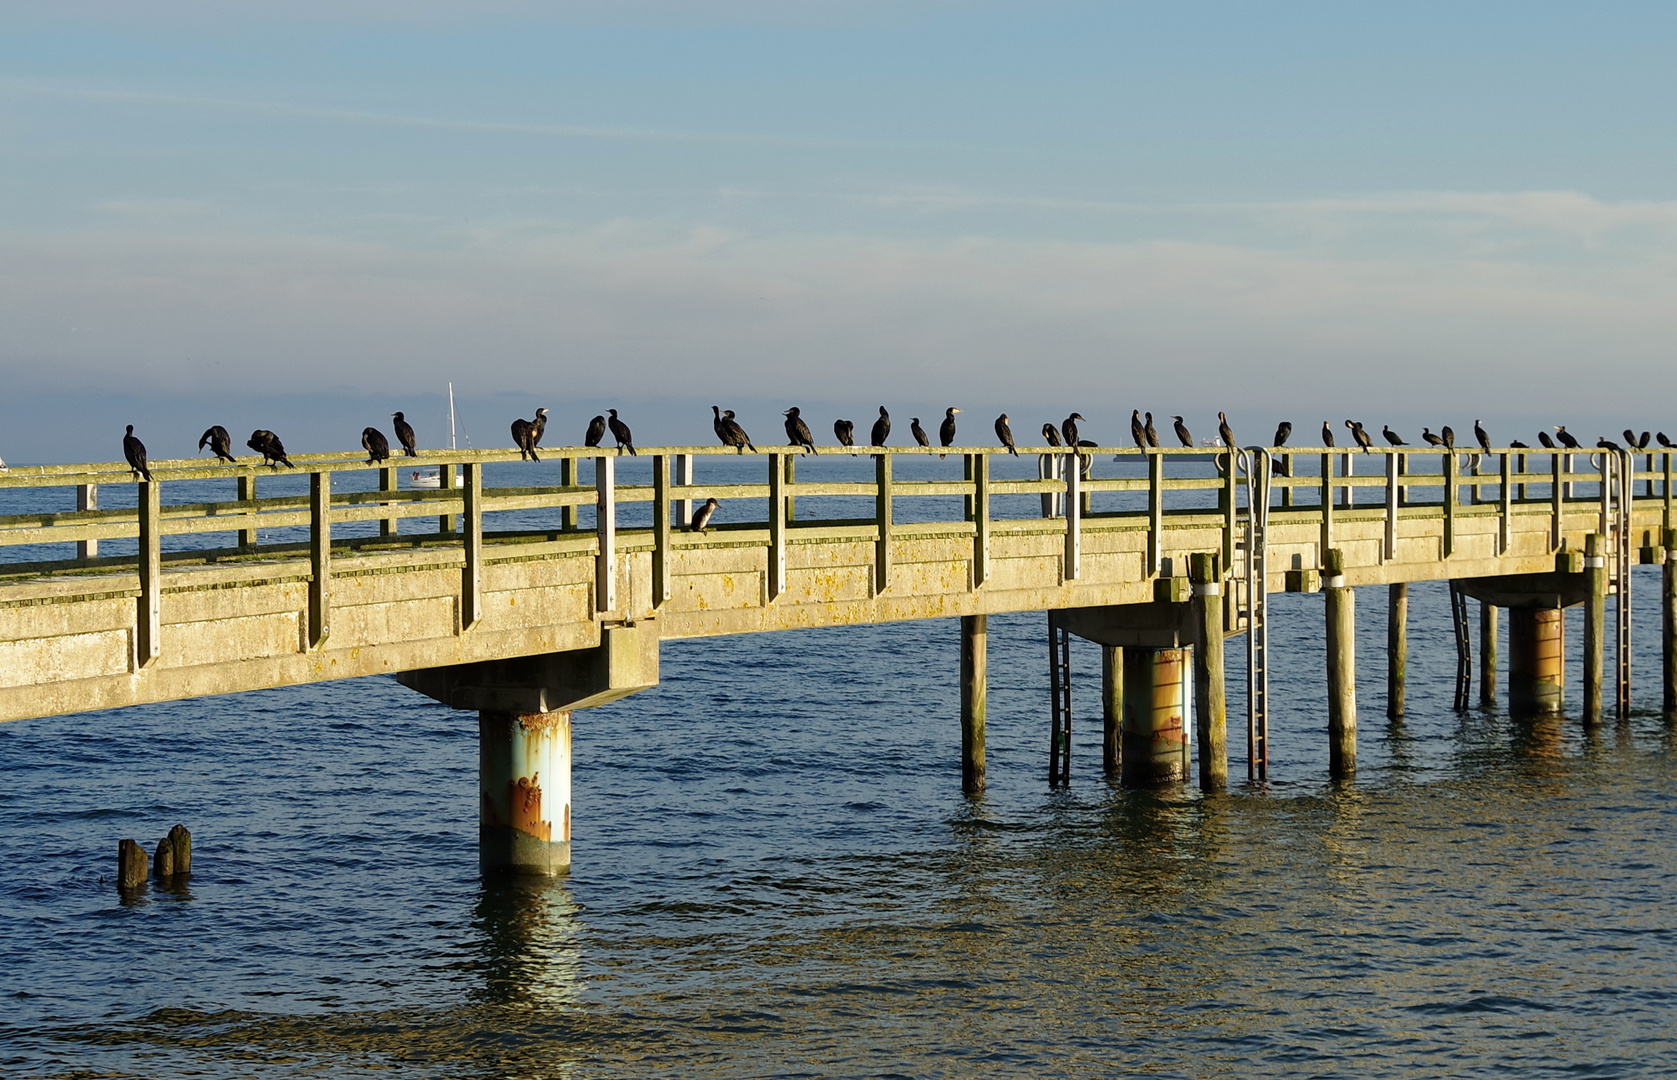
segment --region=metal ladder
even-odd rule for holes
[[[1454,710],[1461,711],[1469,708],[1471,689],[1473,660],[1468,598],[1457,581],[1452,580],[1449,586],[1458,664],[1455,685]]]
[[[1072,718],[1070,632],[1058,622],[1053,611],[1048,611],[1048,636],[1052,710],[1049,779],[1050,785],[1068,785],[1070,780],[1071,734]]]
[[[1235,546],[1244,554],[1244,574],[1231,574],[1234,596],[1234,629],[1244,620],[1247,632],[1248,685],[1247,704],[1248,781],[1267,779],[1268,751],[1267,535],[1270,501],[1271,454],[1264,448],[1254,447],[1236,452],[1236,460],[1246,488],[1244,539]]]

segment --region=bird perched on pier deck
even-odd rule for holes
[[[1365,453],[1372,447],[1372,441],[1364,429],[1361,423],[1347,419],[1343,422],[1351,432],[1353,439]]]
[[[367,427],[362,431],[361,442],[363,447],[369,454],[368,464],[374,464],[388,460],[390,453],[387,438],[375,428]]]
[[[801,418],[799,407],[793,407],[783,412],[785,430],[789,440],[788,445],[800,447],[803,453],[815,453],[812,435],[807,425]]]
[[[1149,411],[1144,414],[1145,420],[1143,429],[1149,448],[1158,448],[1160,445],[1158,434],[1153,421],[1153,414]]]
[[[1052,423],[1044,423],[1042,430],[1042,434],[1048,446],[1062,446],[1062,441],[1059,432]]]
[[[1482,421],[1477,418],[1474,422],[1474,430],[1476,439],[1479,443],[1483,451],[1487,454],[1491,452],[1491,442],[1487,433],[1482,426]]]
[[[1432,446],[1436,447],[1442,445],[1442,440],[1435,434],[1431,432],[1429,427],[1424,426],[1422,435],[1423,441]]]
[[[1662,447],[1669,448],[1674,448],[1674,443],[1666,435],[1663,431],[1656,433],[1656,439]]]
[[[133,435],[134,425],[127,425],[123,443],[124,455],[131,468],[131,472],[136,478],[143,477],[148,483],[153,479],[149,471],[146,448],[139,438]]]
[[[955,407],[947,407],[945,417],[940,426],[940,446],[947,447],[953,444],[956,434],[957,426],[954,415],[962,411]],[[940,460],[946,456],[939,454]]]
[[[1078,422],[1084,420],[1080,413],[1072,412],[1062,423],[1060,429],[1066,446],[1078,446],[1080,442]]]
[[[731,410],[724,412],[720,410],[719,406],[713,405],[713,429],[723,445],[735,447],[738,453],[743,453],[748,448],[755,452],[755,448],[747,434],[734,418],[735,413]],[[600,436],[604,434],[604,416],[598,418],[600,426]],[[597,439],[592,445],[597,445]]]
[[[1382,435],[1392,447],[1409,445],[1401,437],[1401,436],[1393,431],[1389,425],[1383,425]]]
[[[585,447],[598,447],[606,432],[606,417],[602,414],[591,419],[585,431],[584,442]]]
[[[1521,449],[1529,449],[1528,445],[1519,440],[1515,439],[1516,440],[1511,440],[1509,444],[1510,448]]]
[[[1190,447],[1194,445],[1191,433],[1185,424],[1182,416],[1173,416],[1173,423],[1174,431],[1183,447]]]
[[[415,434],[413,428],[407,423],[403,412],[399,411],[392,414],[394,432],[404,449],[404,456],[413,457],[417,456]]]
[[[1540,443],[1543,447],[1553,449],[1556,445],[1555,440],[1545,431],[1540,431],[1537,436]]]
[[[1643,449],[1647,448],[1651,437],[1651,431],[1644,431],[1640,436],[1636,443],[1637,449]]]
[[[1130,423],[1132,438],[1137,448],[1146,448],[1147,444],[1145,430],[1138,410],[1132,410],[1132,415]]]
[[[1285,446],[1287,441],[1291,434],[1293,429],[1292,422],[1284,421],[1278,424],[1272,445],[1277,448]]]
[[[1446,425],[1441,427],[1440,436],[1441,441],[1446,449],[1453,451],[1455,446],[1455,441],[1453,429],[1450,426]]]
[[[844,419],[839,419],[834,421],[834,429],[835,435],[841,445],[847,447],[854,447],[854,425],[852,421]]]
[[[1014,456],[1018,456],[1013,435],[1010,428],[1008,415],[1003,413],[995,421],[995,431],[999,441]]]
[[[536,449],[545,430],[547,412],[546,408],[537,408],[533,420],[516,419],[510,426],[512,436],[516,446],[521,452],[521,460],[539,460]]]
[[[691,519],[690,528],[692,532],[700,533],[704,532],[719,506],[718,500],[710,498],[696,509]]]
[[[247,442],[247,446],[262,455],[264,464],[276,469],[281,462],[289,468],[296,467],[289,461],[281,440],[274,432],[264,429],[256,429]]]
[[[224,461],[234,464],[236,460],[231,451],[230,435],[226,429],[219,425],[213,425],[204,432],[198,444],[198,449],[202,450],[207,446],[212,450],[218,461]]]
[[[633,444],[631,431],[627,424],[620,420],[616,409],[608,409],[609,420],[608,425],[616,441],[619,454],[626,446],[631,456],[638,456]]]
[[[1324,419],[1321,432],[1324,446],[1331,448],[1335,446],[1334,437],[1330,424]]]
[[[1232,450],[1235,449],[1235,437],[1231,427],[1227,421],[1225,413],[1221,410],[1218,414],[1219,418],[1219,435],[1225,446]]]
[[[1619,444],[1602,436],[1598,436],[1598,441],[1596,445],[1598,448],[1615,451],[1622,449]]]
[[[911,418],[911,433],[919,446],[925,447],[929,447],[929,440],[927,435],[921,426],[919,418]]]
[[[1560,442],[1562,446],[1568,449],[1576,449],[1580,447],[1580,444],[1576,438],[1567,432],[1564,425],[1560,425],[1555,428],[1556,432],[1556,439]]]
[[[879,409],[879,417],[872,426],[870,437],[870,445],[877,446],[884,446],[891,429],[891,420],[886,407],[882,405]]]

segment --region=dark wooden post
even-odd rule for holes
[[[1121,647],[1102,645],[1103,769],[1109,778],[1116,778],[1121,771],[1122,759],[1123,687],[1123,651]]]
[[[1403,719],[1405,712],[1407,644],[1408,583],[1394,583],[1389,586],[1388,624],[1388,673],[1387,714],[1389,719],[1396,720]]]
[[[1200,788],[1212,792],[1226,790],[1228,779],[1226,740],[1226,691],[1224,677],[1223,607],[1217,561],[1210,553],[1193,553],[1190,557],[1190,572],[1193,593],[1191,607],[1195,630],[1194,653],[1196,715]]]
[[[1583,719],[1586,724],[1599,724],[1601,719],[1605,640],[1605,600],[1607,589],[1607,573],[1603,537],[1598,532],[1586,536],[1585,572],[1587,591],[1583,637]]]
[[[149,863],[148,857],[144,849],[133,839],[124,839],[119,842],[118,858],[117,884],[119,889],[127,890],[141,888],[147,880]]]
[[[961,745],[962,791],[972,793],[982,791],[986,785],[985,764],[985,734],[987,695],[987,615],[970,615],[961,618],[960,675],[961,709]]]
[[[1493,605],[1482,602],[1480,606],[1480,680],[1481,686],[1479,698],[1481,707],[1494,707],[1497,695],[1498,637],[1498,621],[1497,608]]]
[[[1323,581],[1326,612],[1329,747],[1331,776],[1337,779],[1354,775],[1356,764],[1356,704],[1354,648],[1354,590],[1345,585],[1343,553],[1337,548],[1327,550]]]

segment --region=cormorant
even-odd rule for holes
[[[1279,448],[1285,446],[1287,440],[1291,435],[1293,427],[1292,422],[1284,421],[1278,424],[1272,446]]]
[[[197,447],[201,450],[208,446],[216,456],[217,460],[235,464],[236,460],[231,451],[230,435],[227,430],[219,425],[213,425],[204,432]]]
[[[711,498],[695,510],[690,525],[691,531],[701,533],[705,530],[719,506],[718,500]]]
[[[1367,452],[1372,446],[1372,441],[1360,423],[1348,419],[1343,422],[1350,431],[1354,440],[1363,451]]]
[[[918,418],[911,418],[911,432],[917,444],[923,447],[929,447],[929,439],[922,427]]]
[[[1174,431],[1183,447],[1190,447],[1194,445],[1191,433],[1183,421],[1183,416],[1173,416],[1173,423]]]
[[[1058,431],[1052,423],[1044,423],[1042,430],[1043,436],[1049,446],[1062,446],[1062,441]]]
[[[1019,456],[1009,424],[1009,416],[1003,412],[995,421],[995,431],[1001,444],[1005,446],[1013,456]]]
[[[1555,440],[1545,431],[1540,431],[1537,436],[1540,443],[1543,447],[1553,449],[1556,445]]]
[[[1619,444],[1602,436],[1598,436],[1597,447],[1604,449],[1616,451],[1621,449]]]
[[[1383,436],[1391,446],[1403,446],[1408,445],[1399,435],[1392,430],[1389,425],[1383,425]]]
[[[955,407],[948,407],[946,411],[946,415],[940,426],[940,446],[949,447],[955,439],[957,425],[954,416],[962,410]],[[940,454],[940,460],[945,456]]]
[[[1482,426],[1482,422],[1478,418],[1474,422],[1474,430],[1476,438],[1483,450],[1487,454],[1491,452],[1491,443],[1487,433]]]
[[[879,417],[872,426],[870,446],[884,446],[891,429],[891,421],[886,407],[882,405],[879,409]]]
[[[599,447],[606,431],[606,417],[602,414],[592,418],[585,432],[585,447]]]
[[[1628,447],[1633,449],[1638,447],[1638,439],[1636,434],[1633,429],[1628,428],[1623,430],[1623,434],[1627,448]]]
[[[1644,431],[1641,435],[1636,445],[1638,449],[1646,449],[1650,441],[1651,435],[1651,431]]]
[[[1078,422],[1084,420],[1080,413],[1072,412],[1062,423],[1060,429],[1066,446],[1077,446],[1080,442]]]
[[[131,468],[131,473],[137,478],[142,476],[149,483],[153,479],[148,468],[146,448],[139,438],[133,436],[133,425],[127,425],[123,443],[124,455]]]
[[[1436,447],[1442,445],[1442,440],[1436,435],[1430,431],[1430,428],[1424,426],[1422,436],[1423,440],[1431,446]]]
[[[807,425],[801,418],[799,407],[793,407],[783,412],[785,430],[789,440],[788,445],[799,446],[804,453],[810,453],[815,451],[811,432]]]
[[[1144,432],[1150,448],[1158,448],[1160,443],[1151,412],[1146,412],[1145,417]]]
[[[1580,445],[1577,439],[1566,431],[1565,425],[1556,426],[1556,439],[1560,442],[1562,446],[1568,449],[1577,449]]]
[[[854,447],[854,425],[851,420],[839,419],[834,421],[834,429],[835,435],[841,445],[847,447]]]
[[[1131,428],[1132,438],[1137,448],[1146,448],[1148,444],[1146,439],[1145,430],[1141,420],[1139,410],[1132,410]]]
[[[388,441],[384,435],[375,428],[368,427],[363,430],[361,441],[363,447],[369,454],[368,465],[388,460],[390,455]]]
[[[393,414],[393,428],[400,443],[404,449],[404,456],[417,457],[415,432],[405,420],[404,413],[399,411]]]
[[[1231,450],[1235,449],[1235,438],[1231,427],[1228,423],[1224,412],[1220,410],[1219,415],[1219,435],[1226,446]]]
[[[274,432],[264,429],[256,429],[247,442],[247,446],[262,455],[264,464],[276,469],[280,462],[290,468],[296,467],[289,461],[281,441]]]
[[[1335,447],[1334,436],[1330,424],[1324,420],[1321,432],[1324,446],[1330,448]]]
[[[1666,435],[1663,431],[1656,433],[1656,438],[1662,447],[1669,448],[1673,448],[1674,444]]]
[[[615,409],[608,409],[609,420],[608,425],[617,444],[617,449],[620,453],[625,446],[632,456],[638,456],[632,440],[631,430],[624,422],[620,420]]]
[[[1453,451],[1455,444],[1453,429],[1450,426],[1446,425],[1441,427],[1440,436],[1442,442],[1446,449]]]
[[[521,460],[540,460],[535,450],[545,429],[547,413],[546,408],[538,408],[532,421],[517,419],[510,426],[515,445],[521,452]]]
[[[734,419],[734,412],[730,409],[724,414],[717,405],[713,405],[713,427],[722,445],[735,447],[738,453],[743,453],[748,447],[755,453],[755,448],[745,431]],[[593,436],[595,441],[589,445],[597,445],[599,437],[604,434],[604,417],[598,417],[599,433]]]
[[[1529,449],[1528,445],[1519,440],[1511,440],[1509,444],[1510,448],[1523,449]]]

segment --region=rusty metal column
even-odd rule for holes
[[[1518,719],[1559,714],[1564,708],[1564,609],[1558,609],[1509,608],[1509,651],[1508,696],[1510,714]]]
[[[1354,647],[1354,590],[1345,585],[1342,551],[1330,548],[1325,563],[1323,583],[1326,611],[1325,615],[1328,697],[1328,727],[1330,776],[1341,779],[1355,774],[1356,767],[1356,732],[1357,728]]]
[[[1192,553],[1190,559],[1193,595],[1191,605],[1195,630],[1194,667],[1196,714],[1196,732],[1199,756],[1199,785],[1204,792],[1226,791],[1228,780],[1226,737],[1226,691],[1224,675],[1223,605],[1218,561],[1209,553]]]
[[[487,873],[509,873],[553,876],[567,871],[571,862],[571,712],[564,711],[524,714],[484,710],[480,714],[480,868]]]
[[[1601,720],[1603,666],[1605,649],[1605,603],[1608,576],[1602,534],[1592,533],[1586,536],[1584,568],[1588,594],[1584,605],[1583,658],[1583,721],[1587,724],[1598,724]]]
[[[1123,650],[1120,646],[1102,646],[1103,768],[1108,778],[1116,778],[1120,773],[1122,756],[1123,678]]]
[[[1121,778],[1126,786],[1149,787],[1184,782],[1187,771],[1187,750],[1185,725],[1187,649],[1123,648],[1123,724]]]
[[[1388,622],[1388,668],[1387,715],[1389,719],[1398,720],[1403,718],[1405,711],[1407,648],[1408,583],[1394,583],[1389,586]]]
[[[974,615],[961,617],[960,674],[962,791],[975,794],[983,790],[986,784],[985,767],[987,684],[987,615]]]

